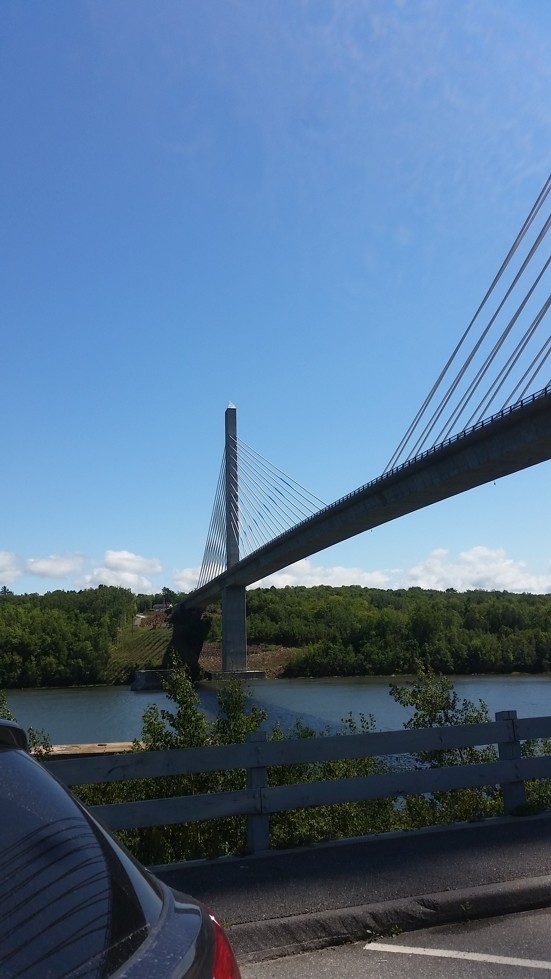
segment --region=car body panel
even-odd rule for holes
[[[67,977],[148,979],[152,976],[197,979],[218,979],[213,971],[220,936],[227,942],[223,932],[203,904],[171,890],[140,865],[97,819],[93,817],[65,786],[47,772],[25,749],[24,731],[5,721],[0,724],[0,810],[2,814],[0,845],[0,975],[5,979],[13,976],[45,979]],[[228,943],[232,970],[219,979],[238,979],[239,971]]]

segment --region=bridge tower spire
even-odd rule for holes
[[[222,590],[222,672],[237,672],[246,671],[247,667],[246,600],[246,586],[225,585]],[[225,411],[225,500],[226,534],[226,571],[239,562],[239,491],[237,441],[237,411],[234,405],[230,403]]]
[[[237,410],[231,402],[225,411],[225,505],[226,539],[226,565],[228,569],[234,566],[239,560],[239,502],[238,479],[237,438]]]

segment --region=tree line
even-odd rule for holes
[[[96,684],[101,682],[120,629],[130,621],[135,612],[135,596],[127,589],[100,585],[98,588],[79,591],[53,591],[43,595],[35,594],[15,595],[5,590],[0,595],[0,687],[8,688],[19,687],[58,686]]]
[[[551,670],[551,596],[475,590],[466,592],[426,590],[419,588],[387,590],[350,586],[344,587],[318,586],[251,590],[247,598],[248,642],[275,644],[299,649],[290,659],[286,672],[288,676],[413,674],[420,663],[442,674],[545,672]]]
[[[442,674],[545,672],[551,671],[551,595],[516,594],[496,591],[443,592],[418,588],[388,590],[348,586],[299,587],[252,589],[247,594],[247,626],[249,644],[289,648],[286,676],[372,675],[413,674],[420,664]],[[111,681],[110,663],[122,645],[137,611],[180,600],[184,596],[165,589],[158,595],[136,595],[124,588],[103,586],[79,591],[53,591],[46,594],[13,595],[7,588],[0,589],[0,688],[91,684]],[[209,609],[211,625],[208,641],[215,643],[221,639],[221,624],[219,607]]]

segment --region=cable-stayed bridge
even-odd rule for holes
[[[201,609],[216,599],[222,598],[223,670],[246,670],[246,586],[325,548],[411,512],[551,458],[551,384],[545,372],[551,346],[547,315],[551,301],[549,286],[550,253],[543,253],[551,219],[548,204],[551,182],[549,177],[467,328],[382,474],[327,506],[237,438],[236,408],[231,404],[226,411],[224,453],[198,586],[175,610]]]

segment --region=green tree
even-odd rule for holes
[[[152,704],[144,711],[141,738],[134,742],[133,751],[203,747],[209,745],[241,742],[265,720],[265,711],[250,707],[250,694],[238,680],[233,680],[219,692],[218,714],[214,722],[206,719],[195,688],[185,667],[175,664],[164,684],[171,706],[165,709]],[[246,828],[244,819],[227,818],[200,823],[196,822],[125,831],[120,834],[126,845],[145,863],[165,863],[207,856],[215,856],[242,851],[246,845]],[[106,784],[101,786],[80,786],[77,793],[87,804],[187,796],[245,788],[246,772],[232,771],[195,773]]]
[[[480,699],[478,705],[466,698],[459,698],[450,679],[420,665],[415,680],[403,686],[392,684],[389,693],[400,705],[414,709],[411,718],[403,725],[407,729],[416,729],[482,723],[490,721],[487,705]],[[502,810],[501,796],[494,787],[460,789],[433,793],[429,796],[408,796],[405,800],[405,817],[408,824],[413,826],[430,825],[470,819],[499,814]],[[494,746],[462,748],[418,752],[412,756],[410,762],[415,769],[421,769],[473,764],[494,761],[497,756]]]
[[[15,721],[15,718],[10,708],[4,691],[0,689],[0,718],[8,720]]]

